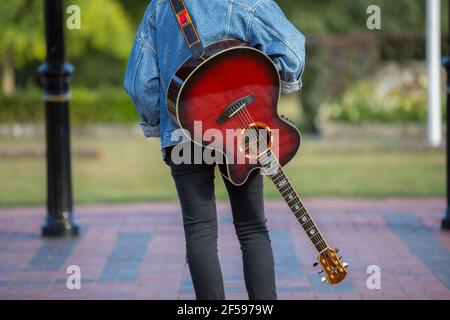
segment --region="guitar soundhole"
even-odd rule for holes
[[[272,144],[272,135],[271,131],[269,127],[263,123],[258,122],[252,124],[241,133],[239,141],[239,149],[244,152],[246,157],[254,159],[258,157],[266,151],[271,148]]]

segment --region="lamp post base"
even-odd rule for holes
[[[79,226],[74,222],[72,218],[64,218],[63,220],[59,219],[55,219],[50,216],[47,220],[46,224],[42,228],[42,237],[74,237],[79,235]]]
[[[443,230],[450,230],[450,208],[447,208],[445,217],[442,220],[442,221],[441,225]]]

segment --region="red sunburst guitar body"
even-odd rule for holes
[[[277,106],[280,93],[280,78],[276,68],[270,59],[259,51],[239,41],[226,41],[216,43],[206,48],[205,61],[190,59],[180,68],[173,78],[168,91],[168,110],[174,120],[194,138],[194,127],[195,121],[202,121],[202,132],[212,128],[221,130],[224,138],[220,141],[215,142],[205,141],[195,141],[201,144],[223,151],[227,155],[232,155],[233,159],[229,159],[226,167],[222,166],[222,173],[232,182],[237,185],[244,183],[250,172],[259,165],[248,162],[243,165],[238,159],[242,151],[239,147],[238,137],[234,137],[235,141],[228,141],[226,133],[226,129],[246,129],[240,117],[232,117],[220,125],[216,121],[224,111],[227,106],[236,101],[251,94],[255,96],[255,101],[245,108],[251,118],[261,126],[274,130],[279,129],[279,146],[272,146],[278,149],[278,156],[282,165],[288,163],[299,149],[301,138],[299,131],[292,125],[281,118],[277,112]]]
[[[292,187],[282,169],[296,154],[300,146],[301,136],[298,130],[284,117],[278,116],[277,107],[280,94],[280,77],[278,71],[270,58],[258,50],[241,41],[229,40],[215,43],[205,48],[205,54],[201,60],[190,58],[179,68],[173,77],[167,92],[167,108],[172,119],[185,130],[189,139],[200,145],[222,152],[226,159],[226,164],[220,167],[223,175],[236,185],[244,184],[252,169],[262,168],[278,189],[318,252],[318,263],[325,269],[323,281],[332,284],[342,281],[347,273],[346,269],[336,254],[337,250],[330,248],[310,216],[296,192]]]

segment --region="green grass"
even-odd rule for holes
[[[445,159],[443,149],[435,150],[413,147],[402,147],[397,141],[385,140],[379,141],[356,137],[352,139],[332,139],[322,140],[305,138],[301,151],[286,168],[286,172],[301,195],[308,196],[357,197],[426,196],[443,196],[445,191]],[[176,200],[176,191],[171,180],[169,168],[162,162],[158,140],[147,140],[140,136],[116,134],[113,138],[100,138],[74,136],[72,143],[73,150],[99,150],[100,156],[96,158],[73,157],[73,188],[75,203],[151,201]],[[45,158],[4,158],[0,159],[0,206],[35,205],[45,205],[46,190]],[[43,138],[25,139],[0,138],[1,150],[43,150],[45,146]],[[226,198],[226,193],[221,179],[216,179],[216,187],[218,198]],[[275,189],[267,181],[266,186],[266,194],[268,198],[280,198]]]

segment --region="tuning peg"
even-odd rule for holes
[[[317,267],[318,266],[318,262],[314,262],[313,265],[313,267]]]
[[[343,259],[342,258],[342,256],[339,256],[339,260]]]
[[[327,278],[326,277],[322,277],[321,280],[322,284],[323,283],[327,282]]]
[[[320,270],[318,273],[319,275],[324,272],[324,270]]]
[[[343,262],[343,264],[342,264],[344,268],[347,268],[349,264],[347,262]]]
[[[335,249],[336,254],[337,253],[338,253],[340,249],[337,247]]]

